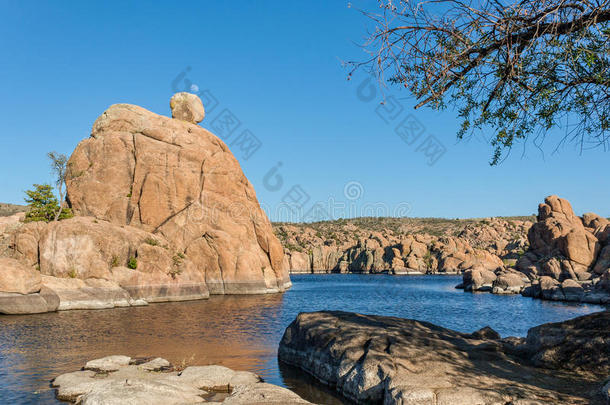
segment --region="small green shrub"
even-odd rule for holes
[[[59,209],[59,204],[57,199],[53,193],[51,185],[45,184],[42,185],[34,184],[34,190],[28,190],[25,192],[28,197],[24,199],[28,206],[28,210],[25,217],[25,222],[34,222],[38,221],[49,222],[54,220]],[[67,208],[63,208],[59,216],[59,220],[65,219],[73,217],[71,209]]]
[[[68,274],[70,278],[76,278],[77,276],[77,272],[75,268],[73,266]]]
[[[173,259],[173,266],[168,272],[168,273],[173,279],[177,275],[182,273],[182,269],[183,259],[185,259],[185,255],[181,252],[178,252],[177,254],[173,256],[172,261]]]
[[[118,267],[119,265],[119,257],[117,255],[113,255],[110,264],[111,268]]]
[[[138,266],[137,260],[138,259],[134,257],[130,257],[128,261],[127,266],[130,269],[137,269],[137,264]]]
[[[156,246],[158,245],[158,241],[156,239],[152,238],[147,238],[146,240],[145,238],[145,243],[146,243],[152,246]]]
[[[427,270],[432,270],[433,261],[432,256],[430,251],[427,251],[423,258],[423,260],[426,266]]]
[[[180,253],[175,254],[172,259],[173,261],[173,265],[177,267],[181,265],[182,265],[183,259],[185,258],[184,254]]]

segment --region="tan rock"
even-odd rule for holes
[[[115,225],[141,229],[166,242],[172,259],[179,251],[191,261],[194,269],[203,273],[210,292],[215,294],[230,293],[260,293],[281,291],[290,286],[287,270],[283,269],[283,250],[256,198],[255,192],[241,170],[237,161],[222,141],[204,129],[186,122],[157,115],[137,106],[121,104],[110,107],[94,124],[91,137],[79,143],[69,162],[70,172],[67,181],[68,198],[76,214],[108,221]],[[154,257],[164,257],[158,249],[143,248],[151,259],[147,265],[154,266]],[[168,264],[165,259],[158,267]]]
[[[127,292],[114,282],[101,279],[89,279],[83,280],[75,278],[60,278],[49,276],[42,276],[44,286],[48,288],[59,297],[59,305],[57,310],[90,309],[108,309],[118,307],[125,307],[130,306],[133,300]]]
[[[516,294],[521,292],[525,285],[522,274],[517,273],[510,271],[512,272],[503,272],[497,276],[493,283],[493,287],[492,291],[496,294]]]
[[[261,378],[250,372],[236,371],[220,366],[202,366],[188,367],[183,372],[172,371],[167,360],[159,358],[140,365],[127,356],[110,356],[88,362],[82,371],[73,372],[60,375],[52,381],[52,386],[57,389],[57,398],[61,400],[90,405],[105,404],[161,405],[172,404],[220,403],[244,405],[249,404],[309,404],[296,394],[284,388],[261,382]]]
[[[170,101],[170,106],[173,118],[195,124],[199,123],[204,119],[205,115],[204,107],[199,97],[193,94],[185,92],[181,92],[173,95]]]
[[[307,253],[295,251],[290,251],[290,270],[304,271],[309,272],[311,271],[311,267],[310,258]]]
[[[602,274],[608,269],[610,269],[610,245],[606,245],[601,251],[598,258],[596,263],[592,271],[597,274]]]
[[[15,293],[4,293],[0,292],[0,313],[5,314],[30,314],[52,312],[57,310],[59,303],[59,298],[54,292],[43,286],[39,293],[24,294],[26,295]]]
[[[41,276],[40,272],[14,259],[0,257],[0,292],[11,293],[27,294],[39,292],[41,288]]]
[[[497,277],[495,273],[484,268],[478,267],[472,269],[466,270],[463,275],[464,290],[469,291],[491,291],[493,287],[493,284]]]

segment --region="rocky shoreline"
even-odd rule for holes
[[[378,218],[362,218],[307,224],[274,224],[274,230],[284,247],[284,268],[293,274],[324,273],[392,274],[397,275],[441,274],[463,274],[463,282],[456,286],[468,292],[488,292],[496,294],[518,294],[539,299],[600,304],[610,304],[610,220],[589,212],[580,217],[575,215],[568,200],[549,195],[539,207],[535,222],[522,218],[491,218],[480,220],[465,220]]]
[[[251,372],[237,371],[221,366],[190,366],[183,369],[177,368],[163,358],[141,359],[133,359],[127,356],[115,355],[89,361],[81,370],[61,375],[54,379],[51,384],[57,390],[56,395],[59,400],[85,405],[111,404],[160,405],[210,403],[235,404],[310,404],[290,390],[270,384],[264,383],[260,377]]]
[[[606,380],[610,372],[610,312],[606,311],[573,319],[565,322],[543,325],[530,329],[527,338],[502,338],[490,328],[484,328],[471,334],[461,333],[425,322],[398,318],[326,311],[311,313],[301,313],[286,330],[280,344],[279,359],[308,373],[356,403],[411,404],[439,405],[444,404],[604,404],[610,401],[610,382]]]

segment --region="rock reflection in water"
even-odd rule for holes
[[[466,294],[453,288],[460,281],[460,277],[438,276],[293,275],[294,287],[284,294],[249,296],[213,296],[208,300],[200,301],[152,304],[148,306],[91,311],[71,311],[25,316],[0,316],[0,403],[57,403],[48,381],[60,374],[78,369],[88,360],[114,354],[124,354],[133,357],[160,356],[176,364],[220,364],[236,370],[245,370],[257,373],[270,383],[285,386],[312,402],[333,404],[340,403],[326,388],[287,368],[278,366],[277,349],[284,330],[300,311],[339,310],[420,319],[459,331],[471,332],[488,324],[503,336],[524,336],[528,328],[542,323],[560,321],[603,309],[599,306],[552,302],[528,299],[518,296],[504,296],[488,294]]]
[[[54,392],[48,386],[48,381],[60,374],[80,368],[87,360],[113,354],[124,354],[132,357],[149,356],[160,356],[175,364],[219,364],[238,370],[249,370],[257,373],[267,380],[274,379],[272,375],[277,367],[277,330],[281,328],[280,319],[283,294],[254,296],[214,296],[206,301],[155,304],[151,306],[91,311],[70,311],[37,315],[1,317],[1,368],[0,375],[2,390],[7,392],[8,398],[20,402],[53,402]]]

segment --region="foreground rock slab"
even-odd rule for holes
[[[489,328],[468,335],[428,323],[405,319],[340,312],[301,313],[286,330],[279,348],[279,359],[284,362],[300,368],[332,387],[348,398],[359,403],[408,404],[440,405],[445,404],[576,404],[603,403],[601,384],[608,371],[603,359],[608,357],[610,328],[594,340],[576,340],[593,351],[589,358],[600,358],[593,367],[581,366],[578,371],[540,368],[527,364],[519,355],[526,357],[533,353],[549,357],[565,342],[570,342],[569,330],[575,326],[546,328],[555,332],[541,341],[540,336],[547,329],[538,329],[527,339],[510,338],[502,340]],[[597,322],[610,322],[610,312],[597,315]],[[529,340],[538,347],[531,348],[527,345]]]
[[[239,404],[309,404],[296,394],[284,388],[264,383],[255,373],[236,371],[220,366],[208,366],[188,367],[181,371],[175,370],[166,359],[158,358],[147,361],[132,359],[127,356],[115,355],[89,361],[82,370],[61,375],[53,380],[52,386],[57,388],[57,399],[85,405],[112,404],[142,404],[151,405],[210,403]]]

